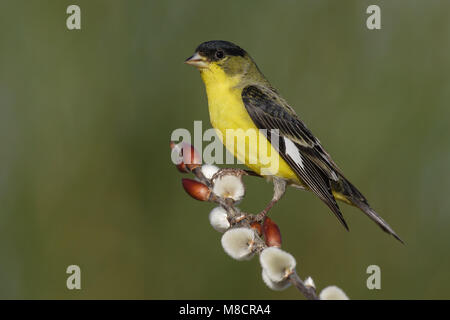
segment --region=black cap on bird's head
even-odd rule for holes
[[[216,61],[222,59],[224,55],[231,56],[245,56],[246,52],[238,46],[230,42],[221,40],[215,40],[211,41],[208,41],[201,44],[196,48],[196,52],[207,58],[212,61]]]
[[[210,41],[204,42],[197,47],[194,55],[188,58],[185,62],[188,64],[195,66],[199,68],[206,67],[208,62],[216,62],[221,60],[227,57],[245,57],[247,53],[243,49],[236,45],[230,42],[221,40],[214,40]]]

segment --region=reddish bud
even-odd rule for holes
[[[197,151],[192,145],[186,143],[182,148],[183,161],[188,169],[191,171],[196,168],[200,166],[201,166],[202,161],[201,160],[201,156]]]
[[[262,227],[266,245],[270,247],[276,247],[280,248],[282,243],[281,238],[281,233],[279,228],[276,223],[275,223],[268,217],[266,217],[263,224],[263,227]]]
[[[177,169],[182,173],[188,173],[189,171],[186,167],[184,163],[183,162],[178,165],[176,165]]]
[[[255,221],[256,222],[251,223],[251,228],[255,230],[258,234],[260,237],[262,234],[262,227],[260,223]]]
[[[192,197],[200,201],[208,201],[210,197],[211,193],[211,191],[207,186],[202,183],[195,180],[189,179],[182,179],[182,184],[186,192]]]
[[[170,145],[172,152],[179,152],[178,156],[181,158],[181,162],[178,164],[176,166],[179,171],[184,173],[189,172],[201,165],[201,157],[197,150],[190,144],[185,142],[179,143],[181,144],[176,144],[171,140]]]
[[[177,156],[180,157],[182,156],[182,151],[181,146],[172,141],[170,141],[170,147],[173,153],[179,152]],[[176,164],[177,169],[181,172],[184,173],[188,173],[189,171],[183,161],[181,160],[182,161],[178,164]],[[172,157],[172,161],[176,161],[173,159],[173,155]]]

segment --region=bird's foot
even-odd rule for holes
[[[255,221],[259,222],[263,222],[270,209],[279,201],[284,194],[286,189],[286,184],[287,186],[286,180],[277,177],[273,177],[274,189],[274,194],[272,199],[266,207],[266,208],[259,213],[255,216]]]
[[[270,210],[277,201],[273,200],[266,206],[267,207],[255,216],[255,220],[258,222],[263,222],[263,221]]]

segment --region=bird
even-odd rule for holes
[[[273,206],[284,195],[287,185],[312,192],[327,205],[348,232],[349,229],[339,206],[337,200],[358,208],[379,226],[384,231],[403,243],[402,239],[396,233],[370,205],[364,196],[345,176],[318,140],[299,117],[294,110],[264,76],[250,55],[243,49],[232,42],[221,40],[205,41],[196,47],[193,55],[184,62],[197,68],[205,85],[211,124],[228,151],[257,174],[263,176],[274,183],[274,192],[272,200],[257,216],[262,220]],[[256,140],[251,140],[245,145],[240,147],[236,145],[235,140],[241,138],[248,132],[256,132]]]

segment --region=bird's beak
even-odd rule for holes
[[[208,63],[205,57],[201,56],[197,51],[196,53],[187,59],[186,58],[185,63],[193,66],[199,68],[206,68],[208,67]]]

